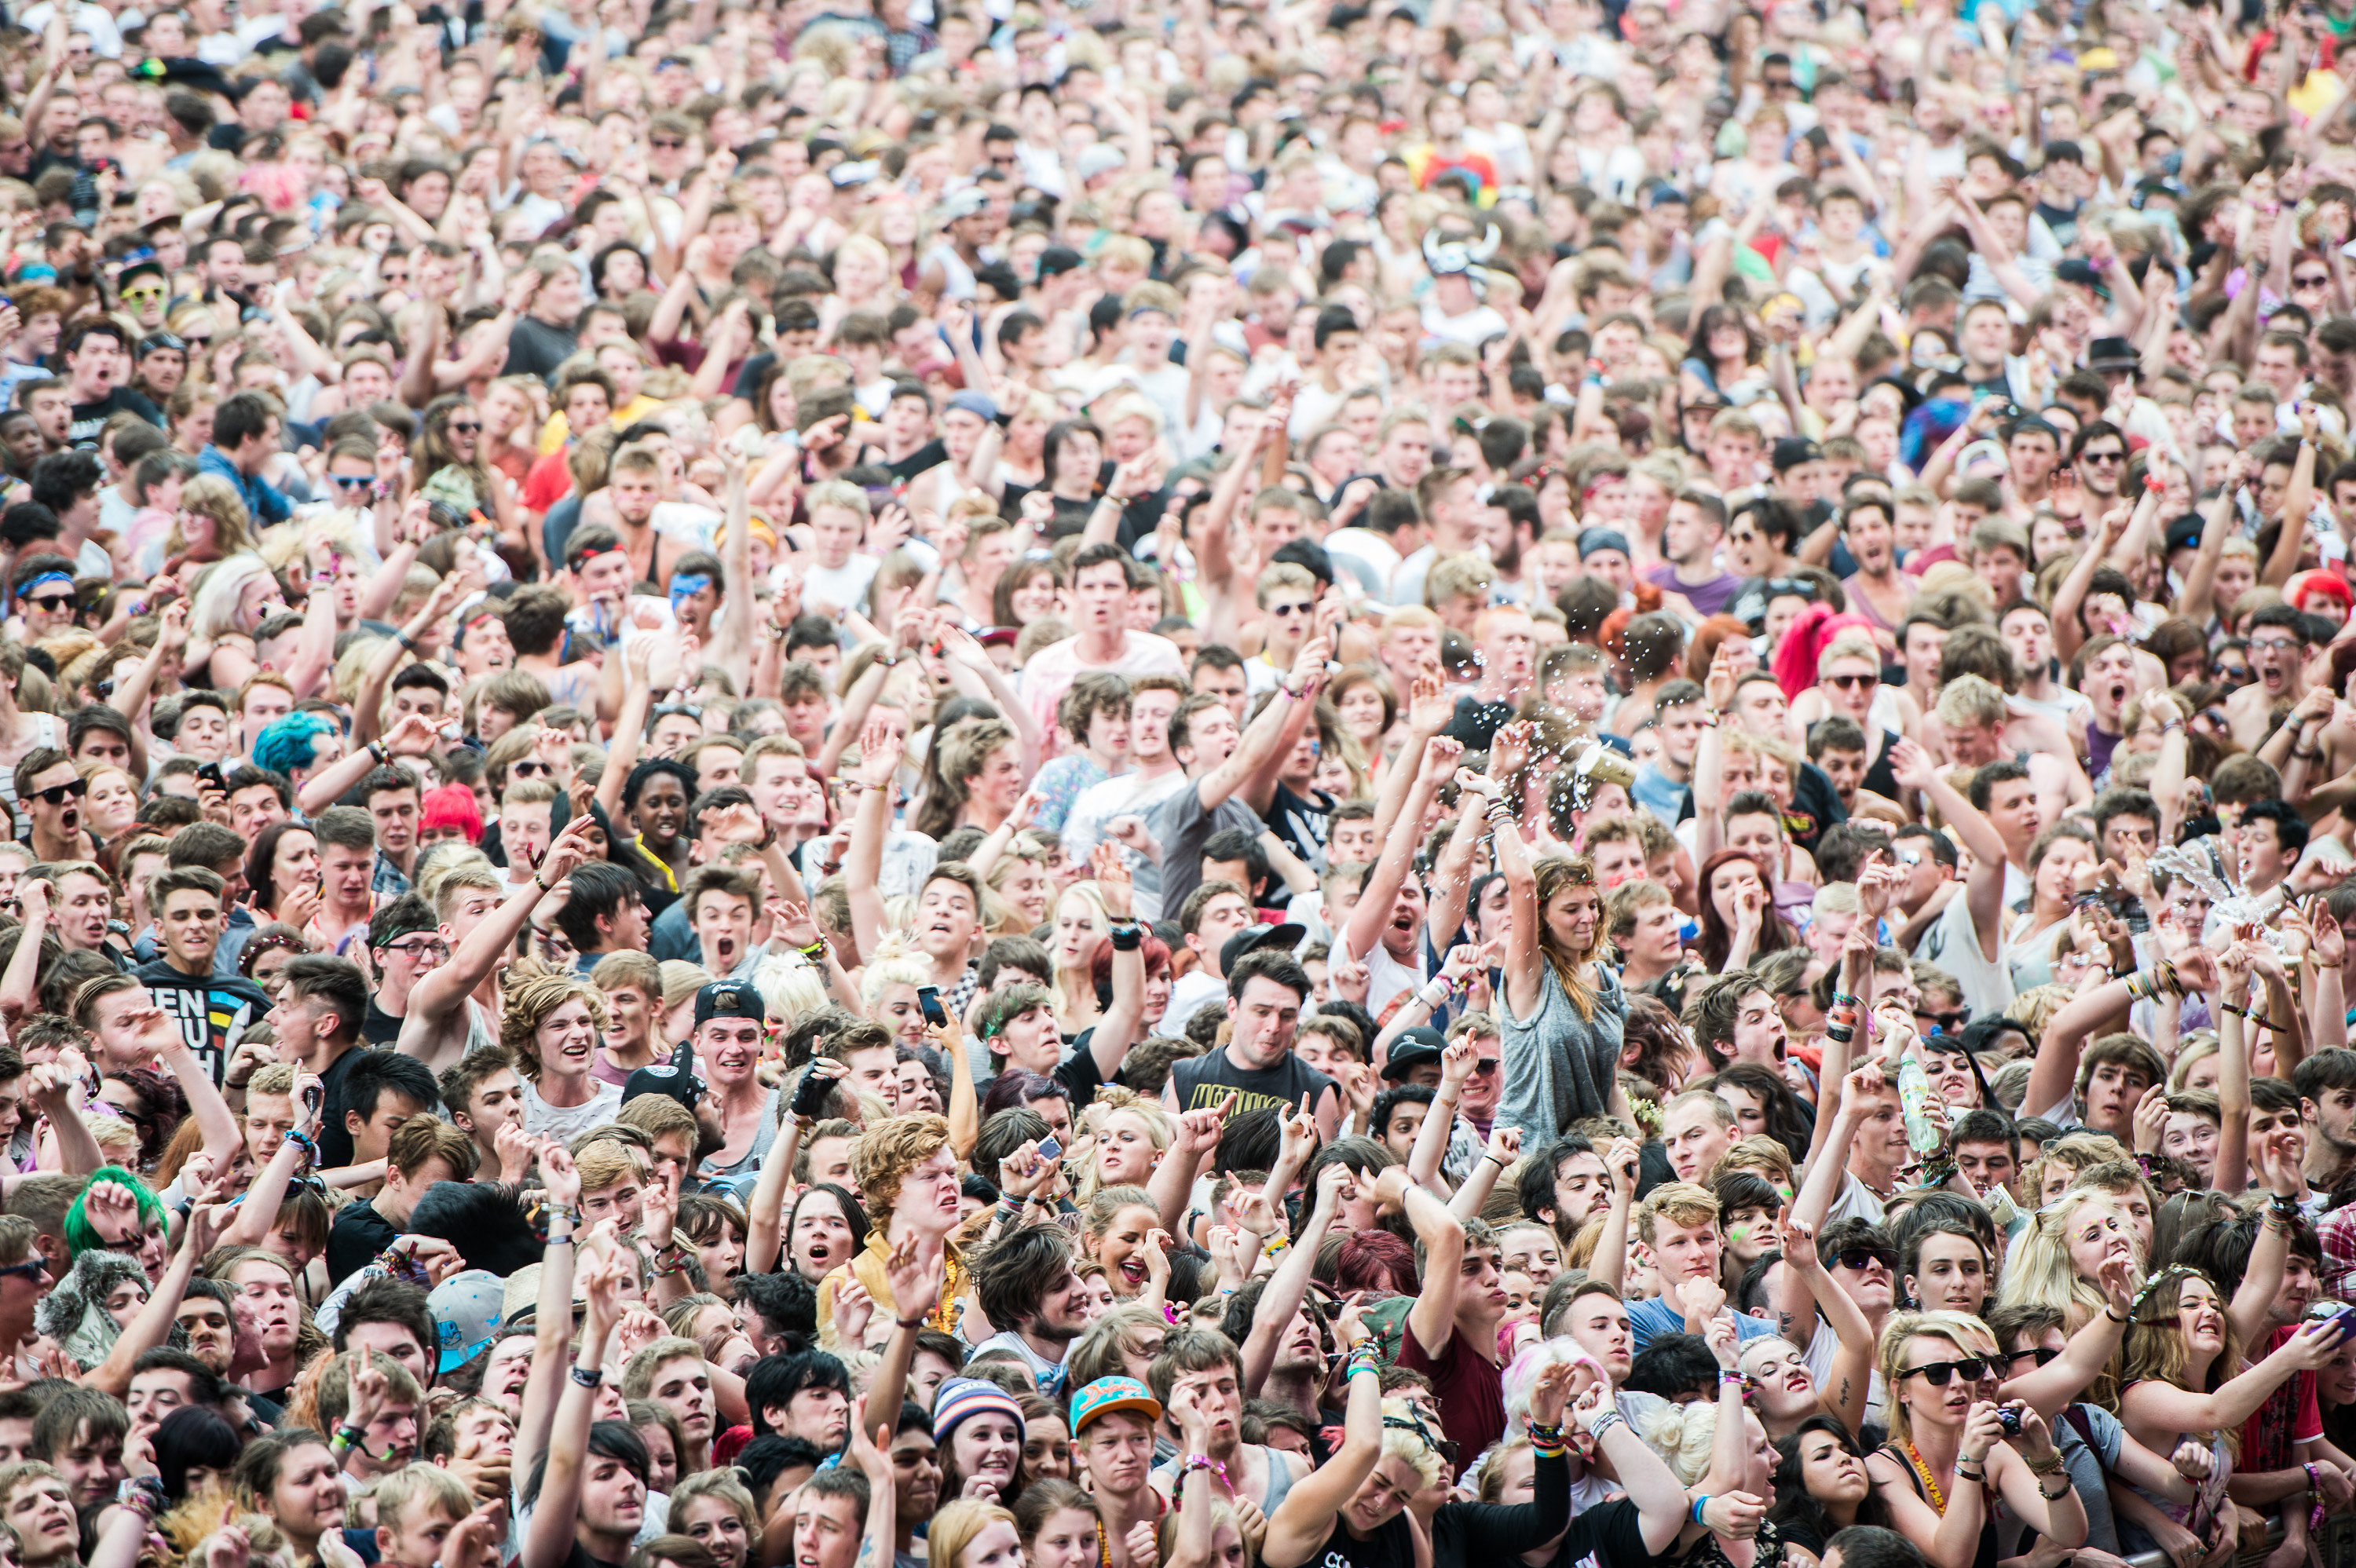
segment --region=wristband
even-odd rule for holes
[[[914,1317],[905,1318],[895,1318],[895,1324],[900,1328],[913,1330],[921,1330],[930,1319],[921,1315]]]
[[[338,1427],[331,1440],[330,1448],[338,1451],[352,1447],[364,1438],[364,1430],[347,1424]]]
[[[1143,938],[1142,927],[1132,921],[1123,924],[1113,924],[1109,930],[1109,940],[1114,952],[1133,952],[1141,949]]]
[[[1590,1436],[1600,1443],[1605,1432],[1614,1425],[1627,1425],[1626,1417],[1615,1408],[1601,1413],[1588,1428]]]
[[[587,1369],[577,1364],[569,1369],[569,1375],[574,1383],[585,1389],[596,1389],[602,1385],[603,1376],[603,1368]]]
[[[1690,1510],[1690,1521],[1697,1525],[1703,1523],[1703,1511],[1712,1499],[1709,1494],[1701,1494],[1695,1499]]]

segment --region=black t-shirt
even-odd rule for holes
[[[331,1286],[338,1285],[396,1241],[400,1232],[367,1203],[348,1204],[337,1212],[327,1239],[325,1256]]]
[[[144,395],[126,387],[116,387],[103,400],[72,404],[68,439],[70,445],[94,450],[98,445],[100,433],[106,421],[119,411],[130,411],[160,429],[166,425],[161,411]]]
[[[161,957],[135,970],[135,977],[145,985],[160,1008],[176,1019],[187,1043],[207,1067],[217,1087],[224,1075],[227,1060],[246,1030],[262,1022],[273,1003],[259,987],[242,977],[191,976],[176,969]]]
[[[570,326],[556,326],[529,316],[518,320],[511,330],[505,372],[548,377],[578,349],[578,336]]]
[[[1640,1509],[1625,1499],[1582,1509],[1570,1520],[1552,1568],[1603,1568],[1647,1561],[1653,1557],[1643,1537]]]
[[[363,1044],[357,1044],[332,1061],[321,1075],[324,1093],[324,1117],[318,1139],[321,1168],[333,1169],[352,1164],[353,1140],[344,1123],[348,1105],[344,1093],[344,1083],[356,1061],[369,1048]]]
[[[395,1046],[404,1021],[403,1018],[385,1012],[379,1005],[375,996],[371,995],[369,1000],[362,1032],[363,1040],[368,1046],[388,1048]]]
[[[1304,798],[1280,783],[1265,817],[1268,826],[1297,858],[1315,868],[1327,844],[1333,798],[1323,792],[1312,792],[1312,797]]]
[[[1362,1540],[1351,1534],[1345,1524],[1337,1517],[1323,1553],[1316,1560],[1316,1568],[1413,1568],[1416,1553],[1413,1528],[1403,1512],[1377,1529],[1371,1537]]]
[[[1283,1112],[1298,1110],[1305,1094],[1313,1108],[1335,1082],[1290,1053],[1268,1070],[1249,1071],[1234,1064],[1225,1047],[1202,1057],[1174,1061],[1171,1079],[1180,1111],[1219,1107],[1232,1091],[1237,1096],[1235,1115],[1270,1106]]]

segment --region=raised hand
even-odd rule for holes
[[[1091,851],[1090,869],[1108,916],[1116,922],[1130,919],[1133,911],[1133,878],[1125,858],[1115,846],[1099,842]]]
[[[888,788],[894,781],[905,751],[905,739],[894,727],[879,719],[871,719],[861,732],[861,760],[858,775],[861,782],[871,788]]]

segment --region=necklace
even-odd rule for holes
[[[1936,1513],[1944,1516],[1945,1500],[1943,1491],[1927,1465],[1910,1440],[1903,1445],[1906,1456],[1925,1489],[1927,1499]]]
[[[1111,1568],[1111,1560],[1108,1537],[1100,1516],[1096,1521],[1095,1527],[1098,1548],[1098,1557],[1099,1568]]]

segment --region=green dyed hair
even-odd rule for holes
[[[166,1223],[165,1210],[158,1198],[134,1174],[120,1167],[110,1166],[96,1171],[68,1210],[61,1229],[73,1257],[91,1250],[110,1250],[109,1243],[95,1232],[85,1216],[85,1199],[91,1187],[109,1180],[125,1187],[134,1194],[143,1221],[153,1220],[159,1223]]]

